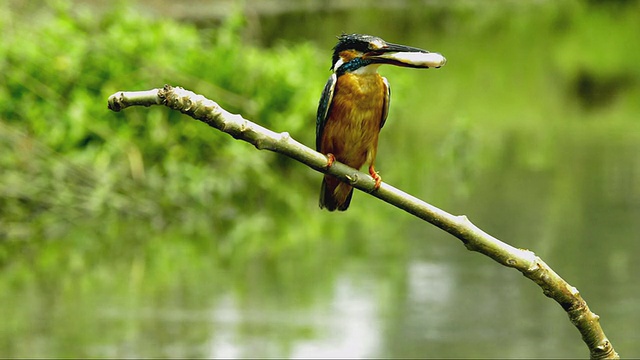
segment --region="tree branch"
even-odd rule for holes
[[[237,115],[229,113],[214,102],[194,93],[181,88],[166,85],[161,89],[132,92],[119,92],[109,97],[108,102],[109,110],[118,111],[130,106],[140,106],[163,105],[181,112],[229,134],[235,138],[251,143],[258,149],[274,151],[290,157],[318,171],[332,175],[353,186],[430,223],[460,239],[468,250],[479,252],[507,267],[515,268],[542,288],[543,294],[559,303],[568,314],[570,321],[576,326],[589,349],[591,358],[597,359],[612,358],[620,358],[611,343],[606,337],[599,323],[599,316],[591,312],[577,289],[566,282],[543,261],[531,251],[512,247],[479,229],[464,216],[455,216],[410,195],[385,183],[376,191],[374,188],[375,182],[369,175],[337,162],[327,169],[327,157],[296,141],[287,132],[277,133],[256,124]]]

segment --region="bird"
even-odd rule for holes
[[[316,150],[327,157],[328,169],[336,160],[358,170],[367,163],[370,176],[375,180],[375,191],[380,187],[382,177],[375,171],[374,164],[377,152],[379,133],[386,121],[389,109],[390,97],[389,82],[376,71],[384,64],[413,68],[438,68],[446,64],[446,58],[440,54],[409,46],[389,43],[378,37],[364,34],[341,34],[333,50],[331,74],[323,90],[317,111],[316,124]],[[353,187],[326,173],[321,184],[319,204],[321,209],[345,211],[349,207],[353,193]]]

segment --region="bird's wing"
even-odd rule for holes
[[[337,76],[334,72],[328,80],[324,88],[319,104],[317,112],[316,125],[316,150],[320,151],[322,135],[323,134],[325,125],[328,118],[329,113],[337,80]]]
[[[386,78],[383,77],[383,81],[385,86],[384,92],[385,90],[385,95],[383,104],[383,108],[380,126],[381,129],[383,127],[386,121],[388,115],[390,102],[390,87],[388,82]]]

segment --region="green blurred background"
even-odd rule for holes
[[[379,71],[392,83],[392,106],[380,142],[377,166],[385,181],[450,212],[466,215],[485,231],[513,245],[535,251],[584,296],[622,357],[640,357],[639,265],[640,243],[640,1],[396,1],[392,2],[166,1],[109,2],[97,1],[10,1],[0,4],[0,317],[0,357],[588,357],[588,351],[561,308],[521,275],[464,248],[458,240],[371,197],[357,193],[346,213],[319,211],[317,203],[321,175],[283,156],[262,151],[163,107],[132,108],[116,114],[107,110],[106,97],[119,90],[143,90],[174,84],[203,94],[227,108],[276,131],[287,131],[303,144],[314,145],[316,106],[329,73],[331,50],[340,32],[370,33],[391,41],[442,53],[449,61],[442,69],[421,70],[385,67]]]

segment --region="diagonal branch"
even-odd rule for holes
[[[181,112],[229,134],[235,138],[251,143],[258,149],[274,151],[290,157],[320,172],[333,175],[355,187],[430,223],[460,239],[468,250],[479,252],[507,267],[515,268],[542,288],[543,294],[559,303],[568,314],[570,320],[580,332],[583,340],[589,348],[591,358],[597,359],[610,358],[619,358],[611,343],[606,337],[599,323],[599,316],[591,312],[578,290],[567,283],[543,261],[531,251],[512,247],[479,229],[464,216],[455,216],[384,183],[375,191],[375,182],[369,175],[337,162],[327,169],[327,157],[296,141],[287,132],[277,133],[256,124],[237,115],[229,113],[214,102],[194,93],[181,88],[166,85],[161,89],[132,92],[118,92],[108,98],[108,108],[116,112],[130,106],[140,106],[163,105]]]

